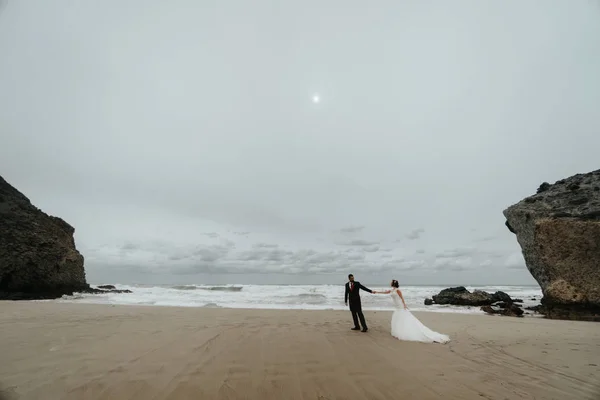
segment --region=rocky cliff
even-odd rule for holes
[[[584,174],[578,174],[551,184],[544,182],[538,189],[536,194],[526,198],[503,211],[508,229],[515,234],[522,251],[527,267],[542,289],[543,295],[542,301],[544,312],[548,318],[592,320],[600,321],[600,170]]]
[[[76,249],[73,236],[74,228],[60,218],[49,216],[31,204],[29,199],[8,183],[0,175],[0,299],[44,299],[55,298],[78,291],[88,290],[84,268],[84,258]]]

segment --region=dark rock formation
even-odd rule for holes
[[[100,285],[96,287],[99,289],[103,289],[114,290],[117,288],[113,285]]]
[[[508,302],[513,302],[509,295],[503,292],[499,291],[492,294],[484,291],[478,290],[471,292],[461,285],[460,287],[447,288],[441,291],[436,295],[432,296],[433,303],[442,305],[446,304],[451,305],[481,306],[488,305],[501,301]]]
[[[54,299],[62,297],[64,295],[72,295],[75,293],[98,294],[113,293],[133,293],[129,290],[121,290],[117,289],[111,290],[105,290],[88,287],[86,287],[76,290],[68,290],[60,291],[56,290],[52,291],[47,290],[40,292],[20,292],[16,291],[0,292],[0,300],[31,300]]]
[[[73,236],[74,228],[60,218],[48,215],[33,205],[28,198],[0,177],[0,300],[18,300],[51,299],[79,292],[97,293],[106,291],[90,288],[86,281],[84,266],[84,258],[76,249]]]
[[[536,312],[541,314],[545,314],[545,308],[542,304],[530,307],[525,307],[525,310],[528,310]]]
[[[84,293],[96,294],[113,293],[132,293],[132,291],[127,289],[100,289],[100,287],[98,288],[89,288],[81,292]],[[113,286],[111,285],[105,285],[108,286]]]
[[[519,306],[513,303],[499,303],[494,306],[488,305],[481,307],[481,310],[489,314],[497,314],[506,316],[521,317],[523,316],[524,312]]]
[[[500,291],[493,293],[489,293],[484,291],[478,290],[470,292],[463,286],[444,289],[437,295],[432,296],[432,299],[425,299],[425,305],[438,304],[443,305],[443,304],[467,306],[481,306],[481,310],[487,313],[518,317],[523,316],[524,312],[519,305],[515,304],[517,301],[522,302],[522,300],[516,299],[512,299],[509,295],[504,292]]]
[[[558,181],[553,185],[543,183],[535,194],[504,210],[507,228],[516,235],[521,248],[527,268],[539,284],[543,294],[542,302],[547,318],[591,320],[600,321],[600,170],[584,174],[579,174]]]
[[[49,216],[31,204],[30,200],[0,177],[0,300],[16,296],[47,299],[59,297],[66,293],[87,289],[84,267],[84,258],[76,249],[73,237],[74,228],[60,218]]]
[[[536,193],[538,193],[538,194],[548,190],[549,189],[551,185],[547,182],[543,182],[538,188]]]
[[[509,295],[504,292],[500,291],[496,291],[493,295],[492,293],[492,298],[496,301],[506,302],[510,303],[515,302]]]

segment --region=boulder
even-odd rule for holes
[[[510,302],[508,303],[515,302],[517,301],[512,299],[511,298],[507,293],[500,291],[496,291],[492,296],[495,301]]]
[[[424,301],[424,305],[431,305],[433,304],[433,300],[430,298],[426,298]]]
[[[545,314],[545,308],[542,304],[534,306],[529,307],[525,307],[526,310],[528,310],[536,312],[541,314]]]
[[[462,286],[444,289],[437,294],[432,296],[433,303],[443,305],[455,305],[478,306],[490,305],[496,302],[501,301],[513,303],[513,301],[508,294],[498,291],[492,294],[481,290],[475,290],[471,292]]]
[[[491,305],[482,306],[481,310],[489,314],[497,314],[505,316],[522,317],[524,312],[519,306],[513,303],[500,303],[494,306],[498,307],[495,308]]]
[[[579,174],[560,180],[553,184],[543,183],[535,194],[507,208],[503,213],[506,218],[506,226],[514,233],[521,248],[526,266],[541,288],[543,295],[542,301],[546,318],[587,320],[600,321],[600,169],[586,174]]]

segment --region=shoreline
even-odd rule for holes
[[[88,302],[68,299],[42,299],[40,300],[0,300],[0,304],[5,303],[29,303],[52,304],[60,304],[107,307],[150,308],[196,309],[217,310],[230,310],[241,311],[248,310],[252,311],[295,312],[342,312],[349,311],[348,307],[336,308],[289,308],[267,307],[231,307],[227,306],[169,305],[143,304],[105,303]],[[494,315],[488,314],[482,311],[476,312],[466,312],[446,311],[438,309],[424,310],[413,310],[409,308],[412,314],[425,314],[434,313],[456,315],[485,316],[498,317],[502,315]],[[393,313],[394,309],[392,308],[387,309],[383,308],[368,308],[363,306],[363,311],[376,313],[381,312]],[[537,315],[526,315],[525,317],[539,316]],[[513,317],[504,317],[505,318],[515,318]],[[478,309],[480,307],[472,307]]]
[[[274,306],[265,307],[213,306],[191,305],[146,304],[106,303],[80,301],[77,299],[46,299],[42,300],[19,300],[19,302],[31,302],[48,303],[71,304],[128,307],[162,307],[181,308],[186,309],[190,308],[207,309],[239,310],[276,311],[315,311],[338,312],[350,311],[347,306],[343,306],[336,308],[324,308],[278,307]],[[528,311],[521,317],[504,316],[499,314],[489,314],[483,311],[477,306],[444,306],[440,307],[430,306],[425,306],[421,309],[414,310],[409,307],[411,313],[418,314],[425,313],[459,315],[486,316],[494,317],[515,318],[544,318],[544,315],[537,312]],[[363,306],[363,311],[368,312],[386,312],[393,313],[394,307],[384,308],[372,308]],[[10,302],[10,300],[0,300],[0,302]]]
[[[557,399],[561,398],[596,399],[600,392],[597,382],[600,371],[600,330],[594,322],[550,320],[541,318],[514,318],[484,315],[414,312],[415,316],[431,329],[451,336],[448,345],[399,341],[391,336],[389,330],[391,311],[365,312],[369,333],[350,332],[351,318],[349,311],[240,309],[163,306],[158,307],[72,303],[45,301],[21,302],[1,301],[0,306],[0,343],[4,344],[3,361],[0,365],[0,387],[7,398],[32,399],[188,399],[389,399],[402,393],[407,398],[432,399]]]

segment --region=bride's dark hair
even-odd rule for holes
[[[392,280],[391,286],[396,287],[394,288],[398,288],[399,286],[399,284],[397,280]]]

